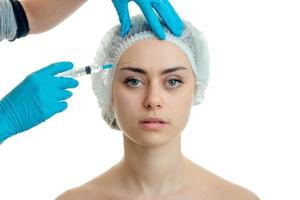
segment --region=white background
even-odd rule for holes
[[[299,157],[299,127],[300,99],[299,90],[300,82],[299,75],[300,30],[299,26],[300,12],[295,0],[276,1],[258,0],[209,0],[174,0],[171,1],[181,17],[188,20],[205,33],[210,52],[211,64],[211,73],[209,85],[204,103],[193,108],[189,123],[183,133],[183,151],[186,156],[210,171],[228,180],[243,186],[254,192],[263,200],[300,199],[299,188],[300,170]],[[122,158],[123,150],[121,132],[110,130],[103,120],[94,95],[92,91],[90,77],[81,77],[79,86],[70,100],[68,109],[36,127],[5,141],[0,147],[0,200],[7,200],[49,200],[53,199],[66,190],[82,184],[100,174]],[[50,31],[43,34],[29,36],[11,43],[3,40],[0,45],[0,98],[8,93],[30,73],[54,62],[70,60],[78,67],[92,63],[96,50],[103,35],[114,25],[118,23],[118,17],[110,0],[90,0],[68,19]],[[132,15],[140,11],[133,2],[130,6]]]

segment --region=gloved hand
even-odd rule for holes
[[[70,88],[74,88],[78,86],[78,81],[72,78],[58,77],[53,76],[56,74],[73,68],[73,64],[69,62],[61,62],[52,64],[29,75],[15,88],[0,101],[0,143],[9,137],[15,134],[29,129],[48,119],[56,113],[64,111],[67,107],[67,102],[64,101],[72,96],[72,92],[65,89]]]
[[[168,0],[116,0],[112,0],[115,7],[119,16],[119,20],[121,24],[120,36],[123,37],[129,32],[130,28],[130,17],[128,9],[128,4],[130,1],[134,1],[141,9],[153,31],[159,39],[165,39],[165,34],[157,17],[155,13],[152,8],[152,6],[165,23],[171,32],[176,36],[180,36],[182,32],[183,28],[183,24],[181,20],[172,6]]]

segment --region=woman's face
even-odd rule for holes
[[[175,45],[167,41],[153,40],[142,40],[129,47],[122,55],[117,66],[113,82],[113,105],[116,118],[119,126],[126,136],[134,142],[144,146],[157,146],[165,143],[171,140],[180,134],[185,127],[189,117],[193,99],[195,82],[193,72],[189,61],[186,55]],[[165,121],[165,123],[155,122],[146,118],[159,118]]]

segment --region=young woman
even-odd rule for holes
[[[81,186],[67,191],[56,199],[61,200],[76,199],[94,200],[98,199],[121,200],[145,199],[195,200],[259,200],[255,194],[244,188],[223,179],[201,167],[184,156],[181,150],[181,134],[188,121],[192,106],[201,103],[204,97],[204,91],[207,86],[209,72],[207,47],[202,33],[195,28],[188,22],[184,22],[184,30],[182,36],[177,38],[168,33],[165,41],[158,40],[151,31],[144,17],[139,16],[132,18],[132,27],[126,39],[118,36],[119,26],[115,27],[105,36],[97,53],[95,63],[100,65],[110,63],[115,67],[105,73],[97,74],[92,77],[93,87],[102,111],[102,116],[110,127],[122,131],[124,143],[124,156],[122,160],[106,172]]]

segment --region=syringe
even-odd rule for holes
[[[97,73],[103,70],[111,68],[114,65],[110,64],[106,64],[102,66],[100,66],[90,65],[85,67],[69,70],[55,75],[58,77],[77,77],[92,74]]]

